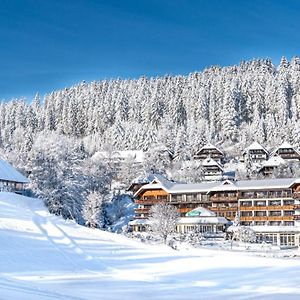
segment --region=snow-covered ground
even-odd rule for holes
[[[300,259],[279,259],[258,257],[241,253],[221,250],[195,249],[175,251],[165,246],[146,245],[116,234],[89,229],[49,214],[39,200],[0,192],[0,299],[102,299],[106,300],[113,299],[131,300],[140,299],[300,299]]]

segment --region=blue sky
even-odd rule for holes
[[[283,54],[289,58],[300,53],[300,1],[296,0],[253,0],[249,1],[229,0],[111,0],[0,0],[0,99],[27,97],[30,101],[36,92],[43,94],[77,83],[83,80],[89,81],[107,78],[134,78],[144,75],[152,76],[168,74],[186,74],[213,65],[226,65],[237,64],[242,60],[269,57],[277,64]]]

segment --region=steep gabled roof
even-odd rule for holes
[[[277,155],[274,155],[262,164],[262,168],[267,167],[278,167],[280,165],[286,164],[286,161],[281,157]]]
[[[221,154],[224,154],[222,150],[221,150],[217,147],[214,145],[210,143],[205,144],[202,148],[201,146],[200,150],[198,152],[198,153],[202,151],[203,150],[207,150],[205,149],[210,150],[214,149],[218,150]]]
[[[213,159],[211,157],[207,157],[204,161],[203,159],[202,166],[204,167],[215,166],[219,167],[220,170],[223,171],[223,169],[221,165]]]
[[[250,150],[262,150],[267,154],[268,154],[268,150],[262,146],[262,145],[255,141],[256,142],[254,142],[244,150],[243,154],[247,153]]]
[[[272,151],[271,155],[274,155],[278,150],[283,149],[293,149],[299,156],[300,154],[300,153],[297,149],[287,142],[284,142],[284,143],[279,146],[280,147],[274,148],[276,149]]]
[[[29,180],[19,172],[10,164],[8,162],[1,159],[0,160],[0,180],[15,182],[22,183],[29,183]]]

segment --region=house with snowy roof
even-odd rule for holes
[[[273,155],[277,155],[281,157],[283,159],[289,161],[300,161],[300,152],[294,147],[290,144],[286,142],[284,142],[284,143],[275,149],[271,154],[273,157]]]
[[[9,163],[6,161],[2,159],[0,159],[0,191],[7,191],[14,192],[19,194],[23,194],[25,189],[25,187],[29,182],[29,180],[18,171]]]
[[[252,144],[245,149],[242,155],[243,155],[244,162],[248,160],[251,164],[261,164],[266,161],[267,161],[269,157],[269,153],[267,149],[257,142],[253,142]]]
[[[218,162],[222,162],[222,159],[223,161],[225,155],[224,154],[222,150],[210,143],[209,143],[200,148],[200,150],[194,155],[194,159],[204,160],[209,157],[213,159]]]
[[[109,164],[116,169],[120,171],[122,164],[129,163],[133,165],[137,166],[143,163],[145,158],[145,152],[141,150],[126,150],[124,151],[115,151],[111,152],[107,151],[99,151],[95,153],[92,157],[92,160],[99,161],[103,161]]]
[[[262,165],[260,169],[259,168],[259,173],[260,173],[267,177],[273,174],[274,170],[278,168],[278,167],[286,164],[286,162],[281,156],[275,155],[274,155],[266,161],[262,163]]]
[[[204,179],[207,180],[221,180],[223,173],[224,172],[222,167],[219,163],[209,156],[209,157],[204,160],[203,159],[202,166],[204,173]]]

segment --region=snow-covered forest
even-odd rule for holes
[[[233,152],[239,153],[254,140],[258,141],[268,148],[280,145],[285,140],[296,146],[300,147],[300,60],[295,56],[290,62],[283,57],[279,66],[274,66],[271,60],[265,59],[242,62],[238,66],[220,67],[215,66],[186,76],[169,76],[150,78],[105,80],[88,83],[84,82],[69,88],[53,92],[40,99],[39,95],[30,103],[23,98],[0,103],[0,154],[30,176],[33,190],[47,201],[54,212],[70,217],[81,215],[82,204],[88,195],[93,192],[108,194],[113,179],[121,176],[127,182],[139,172],[149,169],[164,169],[169,163],[163,159],[157,159],[155,149],[167,148],[173,152],[177,160],[189,159],[203,144],[209,141],[223,148],[232,146]],[[154,159],[149,159],[142,170],[125,169],[117,171],[104,162],[92,160],[93,153],[102,150],[114,151],[126,150],[148,150]]]

